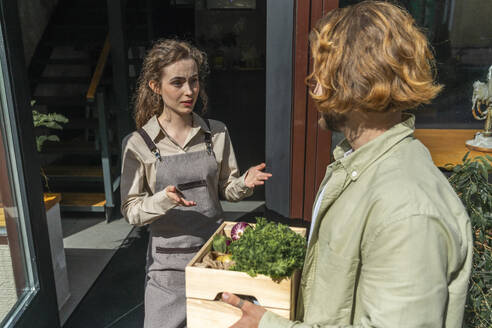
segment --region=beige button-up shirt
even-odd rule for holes
[[[121,210],[126,219],[130,224],[137,225],[149,224],[172,208],[176,206],[163,190],[155,192],[156,176],[156,158],[151,152],[141,136],[135,131],[123,140],[123,151],[121,181]],[[208,190],[212,193],[220,193],[227,201],[238,201],[251,195],[253,190],[245,185],[244,179],[246,174],[240,175],[233,148],[227,128],[221,121],[210,120],[213,149],[218,166],[219,184]],[[208,127],[200,116],[193,114],[193,125],[192,130],[182,148],[161,128],[156,116],[152,117],[143,127],[158,148],[162,157],[178,154],[205,150],[206,146],[204,142],[204,131],[208,131]]]

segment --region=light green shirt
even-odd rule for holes
[[[414,117],[407,115],[405,120],[344,158],[343,154],[351,147],[345,139],[334,151],[335,161],[328,166],[320,191],[326,186],[308,247],[298,298],[296,323],[267,312],[262,318],[259,328],[302,327],[461,327],[472,261],[472,239],[470,222],[463,205],[443,174],[436,168],[427,149],[413,137]]]

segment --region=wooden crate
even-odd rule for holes
[[[240,318],[242,314],[241,310],[220,300],[220,293],[225,292],[255,297],[262,306],[271,311],[286,318],[294,319],[296,299],[300,275],[298,270],[289,278],[284,279],[279,283],[274,282],[269,276],[259,275],[254,278],[243,272],[198,267],[194,264],[201,262],[204,256],[211,250],[213,237],[223,231],[229,237],[232,228],[236,222],[225,221],[185,268],[186,281],[187,317],[187,327],[191,328],[214,327],[218,328],[230,326]],[[293,231],[305,236],[307,229],[291,227]]]

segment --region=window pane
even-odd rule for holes
[[[210,69],[210,73],[207,80],[206,90],[209,98],[207,113],[208,117],[224,122],[228,128],[241,173],[245,172],[251,166],[260,164],[265,161],[265,123],[266,90],[266,1],[247,1],[197,1],[195,7],[195,37],[197,45],[207,53]],[[265,199],[263,186],[256,186],[254,195],[247,200],[256,200],[261,201]]]
[[[492,14],[492,1],[472,0],[403,0],[399,2],[412,14],[419,26],[423,28],[434,49],[437,65],[437,81],[445,86],[444,90],[431,104],[413,111],[417,117],[417,128],[472,128],[483,129],[484,121],[475,120],[471,112],[472,104],[473,82],[479,80],[487,83],[487,74],[489,66],[492,65],[492,25],[490,21]],[[340,7],[351,5],[362,1],[354,0],[340,0]]]
[[[18,147],[14,144],[16,132],[15,127],[11,125],[10,113],[7,109],[5,86],[0,69],[0,160],[0,284],[0,327],[9,326],[9,323],[15,319],[34,293],[38,284],[35,268],[32,264],[32,247],[31,240],[23,204],[23,192],[20,187],[24,185],[22,175],[22,168],[17,151]]]

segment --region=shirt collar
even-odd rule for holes
[[[154,142],[159,136],[166,137],[166,134],[161,127],[159,123],[156,115],[151,117],[147,123],[143,127],[143,128],[151,138]],[[191,137],[195,136],[201,129],[205,132],[210,132],[210,130],[206,124],[203,118],[201,118],[197,113],[192,113],[193,117],[193,123],[192,132],[190,135]]]
[[[194,130],[196,128],[203,130],[204,132],[211,133],[211,132],[207,125],[202,117],[197,114],[193,112],[192,114],[193,116],[193,126]]]
[[[151,117],[143,127],[142,127],[152,140],[155,141],[161,132],[162,133],[163,133],[159,123],[156,115]]]
[[[404,139],[413,134],[415,126],[415,119],[414,115],[408,113],[404,113],[402,122],[397,124],[376,138],[351,153],[350,156],[343,156],[352,148],[346,139],[342,140],[336,147],[333,153],[335,161],[343,166],[352,180],[356,180],[371,164],[397,144]]]

